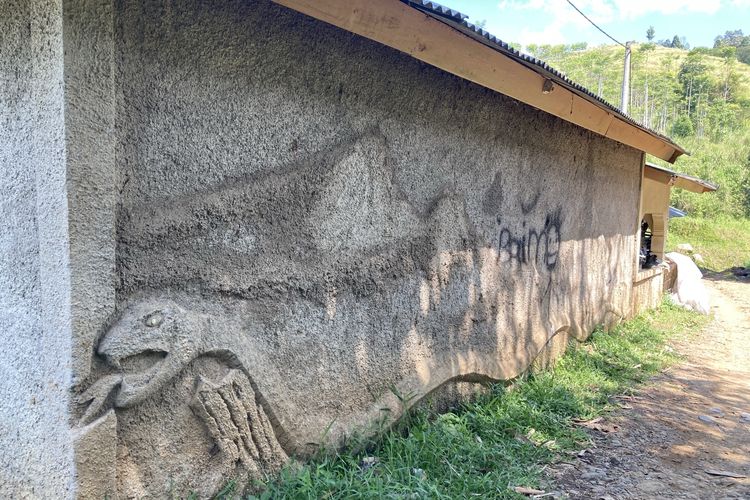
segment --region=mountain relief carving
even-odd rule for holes
[[[577,337],[586,331],[576,305],[564,297],[572,284],[567,275],[566,216],[561,205],[538,189],[522,196],[503,184],[501,176],[489,177],[491,197],[460,192],[449,182],[421,194],[420,211],[399,188],[388,161],[385,139],[377,133],[364,135],[305,166],[222,187],[170,205],[132,208],[122,224],[121,265],[130,275],[122,294],[129,297],[119,316],[100,338],[94,353],[102,362],[99,377],[79,396],[82,427],[115,409],[117,415],[152,402],[162,394],[174,394],[175,379],[190,376],[190,398],[183,398],[215,447],[209,452],[218,469],[243,469],[253,479],[277,472],[292,456],[304,456],[311,446],[324,445],[322,435],[330,428],[331,442],[382,416],[384,409],[396,417],[405,409],[387,388],[414,395],[411,405],[451,381],[484,382],[518,376],[560,334]],[[205,376],[191,368],[200,359],[218,360],[224,371]],[[580,281],[581,303],[586,301],[587,283]]]

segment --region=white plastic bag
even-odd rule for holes
[[[707,315],[710,313],[710,306],[709,293],[702,281],[702,273],[690,257],[676,252],[672,252],[665,255],[665,257],[675,263],[677,267],[677,275],[674,287],[674,292],[671,296],[673,302],[686,308]]]

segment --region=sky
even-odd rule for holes
[[[742,29],[745,34],[750,34],[750,0],[570,0],[582,11],[618,41],[646,41],[646,31],[652,24],[655,29],[655,40],[670,39],[677,35],[686,37],[691,47],[703,46],[712,47],[715,36],[730,30]],[[593,27],[564,0],[440,0],[437,2],[468,15],[470,23],[486,20],[485,29],[505,42],[548,44],[587,42],[590,46],[614,43]]]

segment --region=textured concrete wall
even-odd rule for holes
[[[632,297],[632,304],[631,316],[635,316],[643,311],[657,307],[662,302],[665,290],[668,287],[665,283],[665,272],[668,268],[668,264],[660,264],[659,266],[639,272],[633,284]]]
[[[103,240],[98,268],[74,267],[74,279],[92,283],[108,270],[108,236],[102,236],[114,205],[116,315],[106,321],[110,291],[99,300],[101,314],[87,317],[95,324],[76,328],[76,366],[81,368],[76,413],[87,455],[97,447],[117,450],[96,463],[97,476],[127,496],[196,490],[205,495],[231,476],[275,471],[291,455],[304,456],[326,441],[336,442],[355,430],[368,432],[380,419],[397,417],[404,408],[396,394],[415,403],[455,380],[468,384],[517,376],[536,359],[550,359],[572,337],[583,338],[598,324],[608,324],[629,313],[636,246],[640,153],[418,62],[402,54],[266,2],[237,2],[218,5],[123,2],[101,17],[114,20],[112,59],[103,58],[101,68],[113,67],[113,92],[105,86],[83,99],[110,116],[109,95],[115,95],[114,120],[102,119],[104,173],[89,182],[86,166],[72,168],[89,197],[101,188],[105,201],[78,204],[74,218]],[[107,130],[113,123],[115,168],[111,171]],[[108,35],[100,30],[89,33],[88,40]]]
[[[0,5],[0,333],[0,495],[4,498],[64,498],[73,495],[73,455],[68,418],[71,352],[71,336],[67,224],[67,200],[65,186],[62,11],[60,3],[55,1],[11,0]]]
[[[115,310],[115,213],[117,204],[115,152],[116,143],[114,74],[115,70],[113,2],[109,0],[63,0],[65,46],[64,73],[66,110],[65,122],[69,201],[70,205],[69,232],[71,262],[72,318],[75,335],[73,339],[74,362],[72,368],[75,383],[84,381],[90,372],[92,346]]]
[[[0,386],[0,444],[3,450],[0,472],[0,491],[8,496],[71,496],[74,490],[84,498],[180,495],[192,490],[207,496],[229,478],[273,473],[288,460],[400,416],[405,407],[450,387],[465,389],[490,380],[507,379],[559,353],[569,338],[584,338],[596,325],[610,323],[629,313],[635,269],[640,153],[418,62],[405,55],[260,0],[216,4],[64,0],[60,3],[14,2],[2,7],[2,123],[2,213],[10,230],[1,234],[0,299],[4,349]]]
[[[666,236],[668,234],[669,218],[669,201],[671,188],[669,184],[670,176],[661,172],[656,172],[650,171],[643,178],[641,189],[641,204],[639,220],[646,218],[649,223],[656,227],[652,227],[652,251],[657,254],[659,260],[664,259]]]

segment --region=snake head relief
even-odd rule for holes
[[[121,386],[115,398],[115,407],[128,407],[138,404],[156,392],[177,375],[191,361],[200,354],[198,347],[200,337],[205,327],[197,316],[171,300],[159,299],[148,299],[139,301],[126,308],[120,318],[100,341],[97,351],[110,365],[116,368],[121,375]]]

